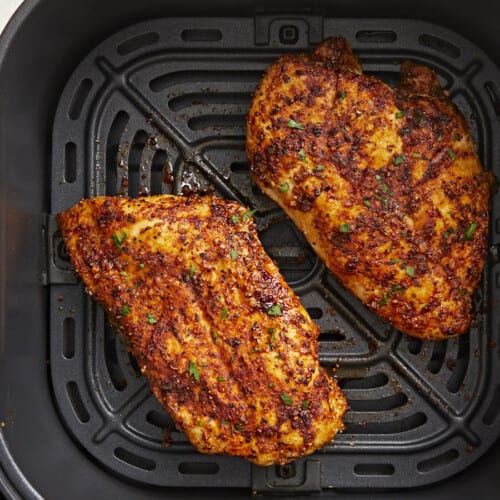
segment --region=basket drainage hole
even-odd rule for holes
[[[417,469],[419,472],[426,473],[439,469],[453,462],[458,458],[459,454],[456,449],[451,449],[441,454],[426,460],[422,461],[417,464]]]
[[[397,37],[396,32],[389,30],[364,30],[356,32],[356,40],[363,43],[391,43],[396,41]]]
[[[394,466],[392,464],[378,463],[367,463],[363,464],[356,464],[353,469],[354,473],[358,475],[367,476],[390,476],[394,474],[395,470]]]
[[[181,474],[196,475],[213,475],[219,473],[219,464],[212,462],[183,462],[179,464],[178,469]]]
[[[69,400],[72,407],[74,411],[76,416],[81,423],[86,423],[90,420],[90,416],[87,409],[84,404],[77,384],[73,381],[67,382],[66,388]]]
[[[154,32],[149,32],[131,38],[123,42],[117,46],[117,53],[123,56],[127,55],[135,51],[148,46],[154,44],[159,41],[160,37],[158,33]]]
[[[222,38],[222,32],[218,29],[186,29],[181,32],[181,37],[184,41],[195,42],[201,42],[220,41]]]
[[[164,429],[172,427],[173,424],[171,418],[165,413],[154,410],[149,411],[146,416],[146,421],[152,425],[159,428]]]
[[[311,318],[311,319],[315,320],[319,319],[323,316],[323,312],[321,308],[317,307],[308,307],[306,309],[309,314]]]
[[[64,181],[67,183],[72,183],[76,181],[77,175],[76,144],[71,142],[65,144],[64,165]]]
[[[63,321],[63,355],[66,359],[70,359],[74,357],[75,351],[75,322],[74,318],[70,317],[66,317]]]
[[[438,51],[450,57],[455,59],[460,57],[461,52],[459,48],[455,45],[434,35],[426,34],[422,34],[418,40],[421,45],[425,46]]]
[[[143,457],[132,452],[126,449],[121,447],[117,447],[114,451],[115,457],[131,466],[142,469],[148,471],[152,471],[156,468],[156,464],[153,460]]]
[[[492,425],[498,416],[500,412],[500,385],[497,385],[492,400],[485,413],[483,417],[483,423],[488,426]]]

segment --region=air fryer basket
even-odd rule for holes
[[[341,35],[349,39],[365,70],[394,86],[399,80],[399,64],[407,58],[434,67],[443,85],[468,120],[483,164],[499,176],[500,71],[484,52],[470,40],[440,25],[408,19],[339,18],[308,12],[293,14],[265,12],[245,17],[161,17],[128,26],[99,41],[90,53],[82,54],[67,77],[51,119],[50,173],[43,180],[49,193],[46,207],[39,219],[43,254],[39,255],[44,300],[38,317],[47,319],[47,392],[64,446],[74,448],[82,461],[90,462],[107,489],[119,483],[152,496],[203,488],[216,492],[280,494],[346,493],[403,488],[406,492],[445,480],[472,466],[494,444],[500,433],[500,365],[498,251],[498,198],[493,196],[490,248],[482,281],[475,298],[476,316],[467,335],[431,344],[405,336],[372,314],[336,282],[282,211],[262,193],[251,180],[244,148],[246,114],[253,91],[265,68],[284,52],[304,51],[328,36]],[[255,208],[261,241],[320,328],[320,361],[335,374],[350,403],[345,432],[318,452],[287,466],[262,468],[236,458],[198,454],[153,397],[123,341],[108,324],[102,310],[84,292],[71,267],[54,216],[85,196],[216,193]],[[8,433],[25,421],[6,396],[0,403],[0,431],[5,479],[0,480],[8,494],[13,485],[27,496],[35,496],[27,481],[11,479],[24,472],[16,468]],[[1,299],[22,323],[22,304],[9,301],[5,288]],[[16,205],[14,192],[8,196],[9,203]],[[25,374],[25,384],[35,383]],[[27,259],[26,248],[19,259]]]

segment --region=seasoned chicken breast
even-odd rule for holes
[[[400,330],[421,339],[440,340],[464,333],[471,322],[473,293],[481,276],[487,244],[490,178],[481,165],[465,119],[442,91],[437,75],[429,68],[409,62],[401,64],[402,81],[399,88],[392,88],[374,77],[364,75],[346,40],[331,37],[308,54],[284,55],[268,69],[257,89],[248,115],[247,150],[253,176],[262,190],[280,205],[305,235],[314,249],[334,275],[372,310]]]
[[[347,406],[342,392],[334,380],[318,363],[318,330],[259,242],[251,212],[235,202],[213,197],[181,197],[161,195],[134,199],[103,197],[84,200],[57,217],[71,261],[87,290],[104,308],[112,325],[121,333],[157,398],[195,447],[203,453],[241,456],[259,465],[282,464],[311,453],[330,441],[343,427],[342,418]]]

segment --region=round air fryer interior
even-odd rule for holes
[[[251,19],[160,19],[132,26],[106,40],[84,59],[72,75],[62,95],[54,120],[51,205],[53,215],[83,198],[98,195],[126,195],[216,193],[258,209],[256,216],[262,242],[321,329],[320,358],[323,365],[334,371],[350,403],[345,432],[322,450],[289,466],[260,469],[230,457],[208,457],[197,453],[157,403],[120,337],[110,328],[100,307],[95,305],[76,282],[53,217],[48,220],[51,266],[48,278],[50,289],[50,354],[53,389],[60,414],[71,436],[95,458],[117,475],[153,486],[248,487],[258,491],[319,491],[323,488],[414,487],[447,478],[466,467],[498,438],[498,427],[493,426],[500,411],[500,384],[492,384],[500,372],[499,351],[486,308],[497,292],[492,268],[497,259],[494,246],[475,300],[478,313],[467,335],[431,344],[405,336],[368,311],[333,278],[282,211],[259,190],[250,177],[245,151],[245,119],[252,93],[266,67],[284,52],[303,50],[329,36],[340,34],[350,40],[366,71],[393,85],[399,82],[399,64],[407,58],[434,67],[450,97],[468,119],[484,165],[492,167],[500,138],[491,132],[499,115],[498,71],[476,46],[446,29],[415,21],[334,20],[308,16],[292,19],[263,16],[255,26]],[[168,432],[169,446],[163,444]]]

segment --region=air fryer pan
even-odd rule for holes
[[[496,440],[500,431],[500,358],[497,302],[500,298],[497,270],[500,227],[492,224],[490,250],[481,285],[475,297],[477,314],[468,333],[456,339],[429,344],[404,335],[370,313],[332,277],[282,211],[260,192],[251,179],[245,152],[245,117],[252,93],[265,68],[283,53],[306,50],[328,36],[341,35],[349,39],[365,70],[392,85],[398,84],[400,63],[407,58],[431,66],[471,126],[485,168],[499,168],[499,135],[494,133],[500,114],[499,71],[480,49],[454,32],[425,22],[402,20],[335,19],[309,15],[281,17],[265,15],[254,18],[163,18],[129,27],[103,42],[79,64],[66,85],[54,119],[52,153],[51,210],[45,221],[47,264],[44,277],[50,296],[50,376],[58,413],[68,433],[97,462],[118,477],[154,487],[243,487],[256,492],[313,493],[323,489],[410,488],[446,479],[474,463]],[[88,298],[75,278],[53,216],[85,197],[101,195],[140,195],[170,193],[188,195],[193,192],[216,193],[258,209],[256,219],[263,244],[320,328],[320,363],[334,372],[350,403],[345,432],[315,454],[287,466],[260,468],[238,458],[199,455],[159,406],[120,338],[110,327],[101,308]],[[499,212],[495,196],[493,214]]]

